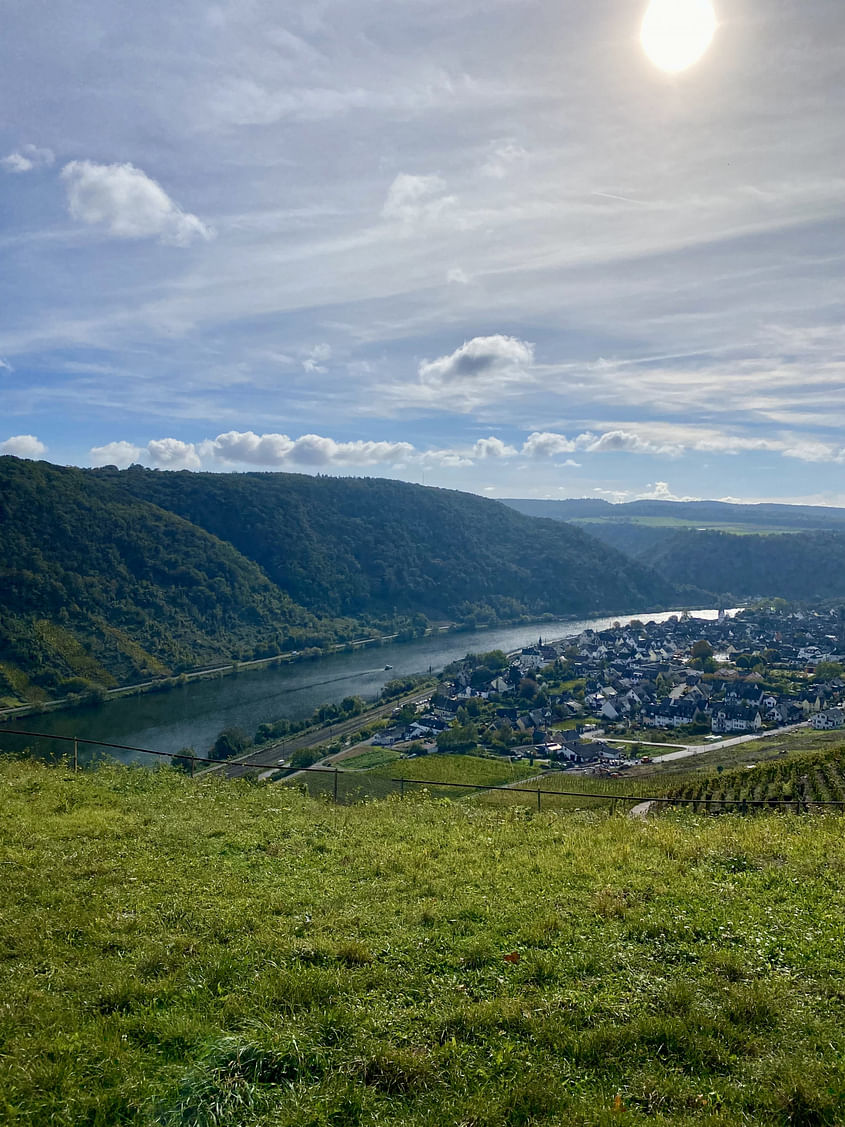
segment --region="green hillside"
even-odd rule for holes
[[[82,471],[4,457],[0,467],[0,695],[54,695],[89,684],[112,685],[262,651],[273,652],[310,636],[318,622],[267,579],[257,566],[228,545],[173,514],[128,497]]]
[[[218,475],[131,470],[85,471],[2,457],[0,469],[0,702],[59,695],[91,685],[114,686],[221,661],[256,658],[358,636],[362,632],[423,631],[431,620],[485,623],[544,614],[583,614],[655,608],[677,602],[676,592],[660,576],[565,525],[523,517],[502,505],[470,495],[374,479],[340,479],[281,474]]]
[[[774,596],[797,600],[821,600],[845,597],[845,533],[809,531],[796,535],[735,535],[714,531],[688,531],[676,533],[650,552],[641,554],[671,582],[696,586],[721,594],[729,593],[739,598],[758,596]]]
[[[724,1127],[840,1124],[845,1106],[845,992],[842,987],[845,839],[839,817],[706,817],[675,814],[640,823],[621,816],[541,814],[410,799],[339,808],[288,789],[186,779],[175,772],[108,768],[89,774],[7,760],[0,765],[0,973],[0,1122],[11,1127],[339,1127],[346,1125],[521,1127],[720,1124]]]
[[[574,613],[672,603],[673,589],[647,569],[605,549],[579,530],[552,521],[528,519],[499,503],[468,494],[382,479],[321,477],[274,473],[221,474],[165,473],[134,468],[127,471],[92,471],[91,476],[175,513],[227,541],[256,564],[293,599],[313,612],[326,615],[400,612],[438,618],[487,622],[522,614]]]

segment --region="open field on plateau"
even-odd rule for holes
[[[7,760],[0,767],[0,1116],[5,1126],[285,1127],[399,1123],[404,1127],[593,1124],[837,1124],[845,1111],[845,841],[840,817],[670,815],[646,823],[592,812],[561,815],[410,798],[336,807],[289,789],[113,767],[76,775],[64,768]]]

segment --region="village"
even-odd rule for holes
[[[507,655],[499,651],[469,656],[447,668],[429,701],[397,710],[389,727],[375,735],[372,743],[410,754],[483,751],[570,769],[610,772],[650,758],[654,745],[687,746],[736,737],[758,735],[802,723],[821,730],[845,728],[845,615],[836,609],[797,609],[776,605],[721,613],[710,621],[686,613],[659,623],[634,621],[551,641],[539,638],[536,644]]]

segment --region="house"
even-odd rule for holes
[[[832,708],[814,715],[811,722],[813,728],[817,730],[823,730],[840,729],[845,727],[845,711],[841,708]]]
[[[711,721],[711,729],[714,734],[757,732],[763,728],[763,719],[759,709],[725,703],[715,706]]]

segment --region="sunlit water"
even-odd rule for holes
[[[52,741],[5,735],[4,728],[20,728],[30,731],[98,740],[172,754],[189,745],[204,755],[223,728],[236,725],[252,737],[260,723],[286,718],[297,721],[309,717],[318,706],[354,695],[375,701],[385,683],[392,678],[438,670],[467,653],[499,648],[509,652],[542,638],[550,640],[580,633],[584,628],[605,629],[616,621],[625,623],[635,619],[665,621],[671,614],[637,614],[589,620],[563,620],[464,632],[339,654],[316,661],[247,671],[213,680],[198,681],[161,693],[116,699],[100,706],[37,715],[0,724],[0,749],[17,750],[28,747],[48,758],[67,751],[68,746]],[[109,752],[125,762],[140,761],[152,765],[162,760],[134,752]],[[714,620],[717,610],[698,610],[694,616]],[[80,748],[82,762],[99,753],[95,749]]]

